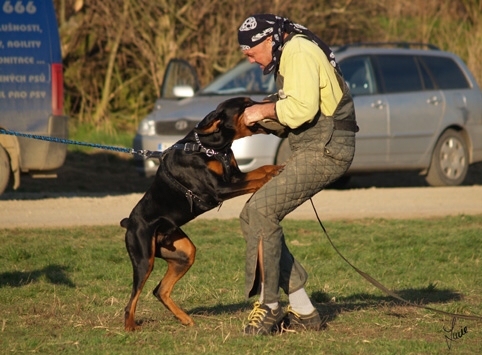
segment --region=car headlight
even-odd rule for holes
[[[139,125],[137,133],[140,135],[144,135],[151,136],[155,135],[155,122],[151,120],[143,120]]]

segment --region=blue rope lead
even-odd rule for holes
[[[131,148],[127,148],[112,146],[98,144],[71,140],[54,137],[22,133],[13,131],[9,131],[4,129],[0,129],[0,134],[12,135],[15,136],[34,139],[52,142],[64,144],[68,144],[84,146],[100,149],[113,151],[131,154],[135,154],[143,156],[147,158],[154,157],[160,157],[161,152],[157,151],[141,150],[135,150]]]

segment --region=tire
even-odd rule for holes
[[[278,149],[275,160],[275,164],[280,165],[282,165],[290,157],[291,153],[291,151],[288,139],[283,139]]]
[[[454,130],[450,129],[442,134],[437,143],[432,154],[432,158],[428,173],[425,179],[428,184],[432,186],[456,186],[462,184],[467,175],[469,163],[469,157],[467,145],[462,134]]]
[[[348,186],[351,180],[351,176],[349,175],[342,175],[339,179],[328,185],[327,188],[338,189],[346,189]]]
[[[3,193],[8,185],[10,174],[10,164],[9,157],[7,153],[1,145],[0,148],[0,195]]]

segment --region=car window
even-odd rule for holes
[[[201,94],[216,94],[220,95],[231,94],[272,94],[275,90],[275,85],[273,75],[264,75],[259,65],[251,64],[247,61],[243,61],[232,69],[218,77],[211,83],[202,90]]]
[[[409,55],[380,55],[376,56],[381,75],[383,79],[385,92],[388,93],[392,93],[414,91],[418,91],[423,90],[423,86],[421,80],[418,67],[414,57]]]
[[[368,56],[358,56],[344,59],[340,63],[344,78],[348,85],[353,96],[354,95],[362,95],[373,94],[377,91],[370,59]]]
[[[430,71],[439,89],[456,89],[469,88],[470,86],[465,76],[458,65],[450,58],[445,57],[429,56],[419,56],[420,60],[425,64]]]
[[[199,84],[196,72],[193,68],[187,61],[179,59],[171,59],[166,69],[164,74],[163,83],[161,87],[161,97],[167,99],[175,99],[179,98],[174,94],[174,88],[177,86],[184,86],[182,85],[190,86],[195,92],[199,90]]]
[[[432,77],[423,62],[419,62],[420,66],[419,64],[420,71],[422,78],[424,89],[429,90],[433,90],[435,89],[435,85]]]

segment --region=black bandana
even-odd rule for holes
[[[238,41],[242,50],[247,50],[259,44],[272,35],[272,61],[264,68],[264,74],[268,74],[278,67],[282,49],[284,42],[284,34],[298,33],[303,35],[316,44],[325,54],[337,72],[342,75],[340,68],[335,59],[335,56],[327,44],[326,44],[304,26],[291,22],[289,19],[270,14],[257,14],[249,17],[245,20],[238,30]]]

